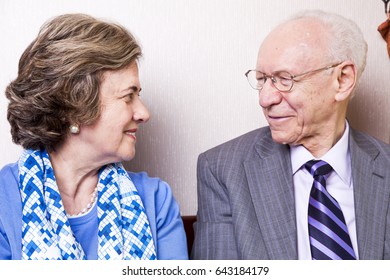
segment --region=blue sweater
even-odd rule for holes
[[[173,196],[172,192],[168,184],[157,178],[151,178],[145,172],[137,173],[132,173],[128,173],[137,189],[143,202],[150,225],[157,253],[157,259],[188,259],[185,231],[183,225],[180,214],[179,207]],[[21,250],[22,216],[22,204],[19,190],[18,167],[17,163],[13,163],[5,166],[0,171],[0,260],[7,259],[21,259],[22,254]],[[98,241],[97,234],[98,230],[97,207],[95,203],[94,208],[84,216],[69,219],[70,224],[73,232],[83,248],[86,254],[88,259],[97,259],[97,253]]]

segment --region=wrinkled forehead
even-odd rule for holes
[[[326,60],[328,39],[326,28],[319,22],[314,19],[300,19],[281,24],[271,31],[265,39],[259,49],[257,65],[257,69],[267,72],[284,70],[291,71],[305,69],[314,64],[320,64]]]

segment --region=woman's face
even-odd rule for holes
[[[139,94],[141,89],[139,79],[137,63],[133,63],[128,67],[124,69],[115,71],[108,71],[103,74],[102,81],[100,86],[101,114],[97,121],[91,125],[81,127],[79,136],[86,145],[87,149],[95,153],[94,159],[103,164],[131,160],[135,155],[136,133],[140,124],[148,121],[150,116],[148,110],[140,99]]]

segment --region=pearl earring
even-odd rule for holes
[[[79,126],[76,124],[74,124],[70,126],[70,132],[73,134],[78,134],[80,131]]]

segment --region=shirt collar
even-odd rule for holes
[[[294,175],[306,162],[315,159],[320,159],[325,161],[330,164],[339,177],[348,185],[351,185],[351,170],[349,146],[349,125],[346,120],[346,127],[344,132],[340,140],[324,155],[320,158],[314,158],[312,154],[302,145],[296,146],[290,146],[292,169]]]

